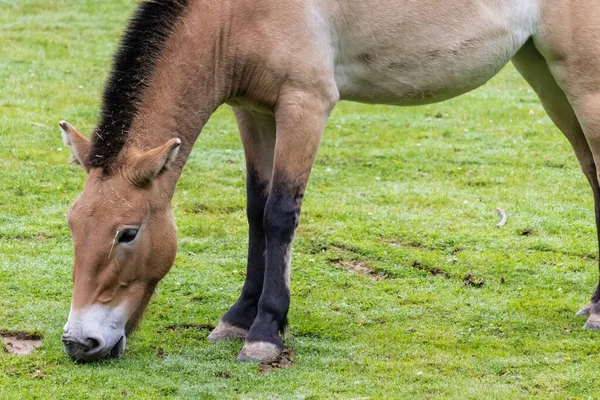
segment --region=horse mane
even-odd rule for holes
[[[92,167],[106,168],[110,166],[124,146],[129,130],[150,80],[151,75],[155,68],[157,60],[163,51],[165,43],[172,33],[176,23],[188,5],[189,0],[147,0],[140,4],[134,14],[121,40],[119,48],[114,57],[112,69],[104,90],[99,122],[92,138],[92,149],[90,153],[90,163]]]

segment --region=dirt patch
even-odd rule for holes
[[[428,247],[424,245],[424,244],[417,241],[409,240],[396,240],[398,239],[391,241],[385,241],[389,246],[394,247],[409,247],[417,249],[428,249]]]
[[[212,331],[216,327],[210,324],[199,324],[189,323],[185,323],[183,324],[177,324],[166,326],[165,329],[170,330],[177,331],[190,329],[199,330],[208,330]]]
[[[363,259],[371,256],[368,252],[362,251],[359,249],[352,248],[347,245],[333,244],[328,247],[329,252],[326,256],[329,263],[337,267],[352,273],[368,277],[374,281],[379,281],[391,277],[388,272],[378,271],[370,267],[368,262]]]
[[[535,234],[535,229],[534,229],[530,227],[525,227],[525,228],[517,230],[517,233],[522,236],[531,236]]]
[[[6,351],[11,354],[20,356],[29,354],[42,345],[42,337],[39,335],[26,332],[16,331],[0,330],[0,334]]]
[[[227,369],[228,370],[219,370],[215,372],[215,376],[217,377],[224,378],[228,379],[232,377],[232,375],[231,371]]]
[[[428,272],[435,276],[442,276],[448,279],[459,279],[462,277],[459,275],[454,275],[439,268],[427,266],[422,264],[418,261],[414,261],[412,264],[412,267],[420,270]],[[476,276],[471,273],[467,273],[462,279],[465,286],[469,286],[479,288],[485,285],[485,280]],[[501,283],[504,283],[504,278],[501,278]]]
[[[373,270],[364,262],[357,260],[349,261],[339,260],[334,262],[335,264],[345,270],[353,273],[366,276],[370,278],[371,280],[376,281],[384,280],[388,277],[387,274]]]
[[[445,271],[441,269],[436,267],[432,267],[424,265],[417,261],[412,262],[412,267],[420,270],[428,272],[433,275],[436,276],[442,276],[446,278],[451,278],[450,274]]]
[[[292,351],[286,348],[283,351],[277,360],[271,363],[260,364],[259,371],[262,375],[278,369],[285,369],[290,368],[293,364],[293,357],[294,355]]]
[[[483,286],[485,282],[484,279],[479,278],[470,273],[468,273],[463,279],[463,281],[466,286],[470,286],[479,288]]]

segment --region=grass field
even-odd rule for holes
[[[567,142],[546,117],[535,96],[510,65],[484,88],[449,102],[418,108],[380,107],[342,103],[335,110],[328,125],[306,197],[293,258],[291,323],[286,342],[294,355],[290,368],[270,369],[234,361],[242,342],[210,344],[202,324],[215,324],[238,294],[244,279],[247,240],[246,233],[243,154],[231,110],[224,107],[217,112],[200,137],[181,180],[174,200],[180,247],[175,266],[160,285],[139,330],[130,339],[123,359],[88,365],[74,364],[63,352],[60,338],[70,305],[72,249],[64,214],[83,186],[85,175],[76,167],[68,165],[69,153],[62,144],[57,122],[66,118],[82,132],[91,132],[97,115],[101,91],[120,32],[134,6],[131,1],[0,0],[0,249],[0,329],[34,331],[45,338],[41,349],[21,358],[0,351],[0,398],[136,398],[265,399],[438,398],[442,399],[595,398],[600,390],[595,382],[600,358],[600,335],[581,329],[584,320],[574,314],[587,301],[597,282],[597,253],[591,193]],[[498,230],[497,206],[506,210],[509,224]]]

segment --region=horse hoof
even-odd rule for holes
[[[588,318],[587,322],[584,324],[583,328],[587,329],[596,330],[600,330],[600,319],[596,318],[598,317],[596,316],[597,317],[592,319],[592,317]]]
[[[220,321],[216,328],[212,331],[208,337],[208,340],[215,342],[220,341],[240,339],[245,339],[247,335],[248,331],[242,328],[234,326],[224,321]]]
[[[589,316],[590,314],[590,309],[586,307],[582,307],[576,314],[576,316]]]
[[[266,342],[258,342],[248,343],[246,342],[238,356],[238,361],[245,362],[250,362],[271,363],[277,361],[283,350],[278,346],[272,343]]]
[[[576,313],[577,316],[589,316],[591,312],[591,309],[597,304],[591,302],[587,304]]]

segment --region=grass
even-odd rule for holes
[[[69,154],[61,142],[57,121],[67,119],[85,133],[94,127],[103,83],[124,22],[135,5],[128,1],[0,0],[0,261],[0,328],[37,332],[44,337],[44,345],[30,356],[18,357],[0,352],[0,398],[200,398],[204,399],[437,398],[594,398],[600,344],[598,333],[580,329],[584,321],[574,315],[594,290],[598,272],[592,195],[569,146],[544,113],[535,96],[510,65],[484,88],[452,101],[418,108],[399,108],[342,103],[335,110],[328,125],[306,198],[296,240],[292,274],[292,305],[287,343],[294,354],[292,367],[268,371],[235,361],[241,342],[208,344],[206,331],[185,324],[215,324],[240,292],[244,277],[246,245],[243,155],[232,113],[225,107],[218,110],[201,136],[180,181],[174,203],[180,247],[175,266],[160,285],[140,329],[130,338],[124,359],[89,365],[76,365],[63,353],[60,336],[70,303],[72,250],[64,215],[86,179],[78,168],[68,165]],[[505,209],[509,217],[507,227],[497,230],[497,206]]]

